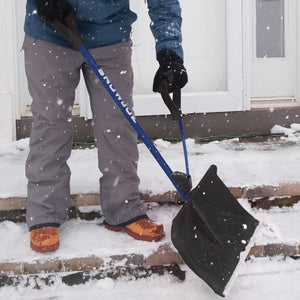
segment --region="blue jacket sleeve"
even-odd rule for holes
[[[183,59],[182,39],[181,26],[182,22],[181,13],[181,8],[178,0],[147,0],[148,4],[149,15],[151,19],[151,23],[150,27],[156,42],[156,54],[162,49],[169,49],[174,51],[177,55]]]

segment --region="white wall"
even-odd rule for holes
[[[23,53],[21,50],[24,34],[23,29],[26,0],[1,0],[0,21],[0,38],[1,42],[0,53],[0,63],[1,67],[0,76],[0,99],[1,107],[0,130],[0,140],[5,140],[10,141],[16,139],[16,119],[19,119],[22,112],[25,111],[26,106],[32,102],[28,92],[26,79],[25,75]]]
[[[10,141],[15,138],[15,103],[18,97],[18,90],[15,84],[14,77],[16,69],[15,40],[15,27],[10,25],[12,19],[14,19],[14,1],[1,1],[0,18],[1,22],[0,31],[0,38],[1,42],[0,53],[0,64],[1,68],[0,77],[0,99],[1,107],[0,130],[0,140]]]

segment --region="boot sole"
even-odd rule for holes
[[[59,242],[57,242],[57,243],[53,245],[43,246],[37,246],[31,242],[30,243],[31,249],[37,252],[51,252],[56,251],[59,247]]]
[[[129,229],[125,227],[121,227],[115,226],[105,225],[105,228],[112,231],[117,232],[124,232],[133,238],[137,240],[152,242],[154,241],[157,242],[166,236],[165,235],[163,231],[162,233],[152,236],[148,236],[142,235],[135,233]]]

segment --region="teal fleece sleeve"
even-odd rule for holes
[[[162,49],[169,49],[174,51],[177,55],[183,59],[182,38],[181,26],[182,22],[181,12],[181,8],[178,0],[147,0],[148,4],[149,15],[151,19],[151,23],[150,27],[156,42],[156,54]]]

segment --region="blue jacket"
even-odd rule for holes
[[[86,47],[92,48],[110,45],[130,40],[131,28],[132,23],[137,19],[137,15],[129,9],[129,0],[64,0],[71,5],[80,31]],[[164,48],[173,50],[183,59],[181,28],[181,9],[178,0],[147,0],[149,13],[152,22],[150,26],[156,42],[156,52]],[[71,47],[70,43],[62,36],[51,28],[40,21],[33,0],[27,0],[25,23],[24,27],[25,33],[35,38]]]

